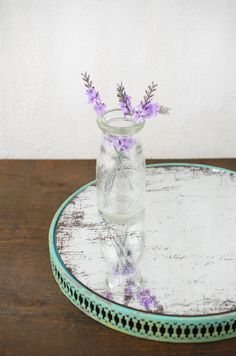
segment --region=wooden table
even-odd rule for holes
[[[0,297],[0,356],[41,355],[45,356],[56,355],[150,355],[221,355],[228,356],[235,355],[236,349],[236,339],[227,340],[222,342],[189,345],[160,343],[136,338],[119,333],[103,326],[85,315],[74,307],[63,295],[58,288],[52,274],[49,261],[48,244],[48,229],[53,216],[60,204],[77,188],[94,179],[95,175],[95,162],[86,160],[82,161],[53,161],[8,160],[0,162]],[[208,164],[236,170],[236,159],[223,159],[209,160],[188,160],[187,162]],[[153,163],[162,161],[150,161]]]

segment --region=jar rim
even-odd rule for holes
[[[112,109],[105,112],[101,115],[97,117],[97,123],[99,128],[105,133],[111,134],[114,135],[130,135],[138,133],[144,126],[145,122],[145,120],[144,119],[141,123],[137,123],[132,120],[131,121],[131,116],[126,117],[122,116],[122,111],[118,108],[114,108],[116,109]],[[109,114],[120,113],[121,115],[117,116],[113,114],[109,119]],[[125,124],[125,126],[121,126],[123,125],[121,123]],[[118,122],[118,127],[117,125]]]

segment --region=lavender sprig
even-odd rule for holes
[[[169,111],[172,109],[164,106],[160,106],[159,111],[159,113],[165,115],[169,115]]]
[[[86,93],[88,97],[89,101],[93,106],[94,109],[98,115],[102,115],[105,111],[106,106],[102,101],[99,93],[98,93],[93,85],[92,79],[91,81],[90,79],[90,75],[86,72],[85,73],[81,73],[82,78],[84,82],[86,89],[87,87]]]
[[[131,103],[131,97],[127,95],[127,94],[124,87],[122,81],[121,84],[117,84],[117,96],[119,100],[119,105],[125,117],[128,115],[132,116],[133,112],[133,109]]]
[[[144,100],[143,102],[144,106],[145,104],[149,104],[152,100],[154,96],[154,94],[157,88],[157,84],[154,84],[154,82],[152,82],[151,85],[149,85],[147,90],[145,90]]]
[[[153,295],[152,295],[150,290],[148,289],[143,289],[137,293],[137,299],[140,305],[144,307],[145,309],[149,310],[151,308],[155,307],[157,302],[156,301],[156,297]]]
[[[155,92],[157,88],[157,83],[156,85],[153,81],[145,91],[145,94],[143,99],[140,103],[135,113],[134,117],[136,122],[138,123],[142,121],[147,118],[151,118],[156,116],[158,114],[160,106],[158,103],[152,103],[153,98]]]
[[[126,119],[129,115],[136,123],[140,123],[147,119],[155,117],[159,114],[164,115],[168,115],[171,109],[167,107],[159,105],[160,104],[156,102],[152,102],[157,86],[153,81],[145,91],[145,94],[139,105],[135,109],[131,103],[131,97],[127,93],[122,82],[119,84],[117,84],[117,96],[119,100],[119,104],[120,108],[123,113]],[[88,97],[90,103],[98,115],[102,115],[105,111],[106,105],[102,101],[100,95],[96,90],[91,79],[89,74],[86,72],[81,74],[86,88],[87,88],[86,93]]]
[[[163,106],[158,105],[160,104],[155,103],[151,104],[151,102],[154,96],[154,94],[157,88],[157,84],[153,84],[155,83],[153,82],[148,86],[148,90],[145,90],[145,94],[143,103],[141,100],[141,103],[144,109],[150,113],[152,115],[148,114],[147,117],[154,116],[158,113],[160,114],[167,115],[169,114],[170,108]]]
[[[136,139],[132,136],[120,136],[108,135],[104,137],[107,143],[112,145],[119,151],[126,152],[130,150],[136,143]]]

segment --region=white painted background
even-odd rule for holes
[[[236,157],[236,25],[236,1],[232,0],[0,0],[0,157],[5,158],[95,158],[100,136],[96,125],[94,112],[87,104],[80,76],[81,71],[88,70],[92,75],[95,83],[108,107],[117,107],[115,88],[116,83],[123,80],[128,91],[138,103],[146,86],[153,80],[159,84],[158,99],[160,103],[172,107],[172,113],[168,118],[162,117],[148,123],[143,131],[143,141],[147,158],[161,158]]]

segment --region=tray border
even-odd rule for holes
[[[107,299],[93,292],[75,278],[69,271],[63,262],[57,250],[55,239],[55,233],[57,222],[62,212],[69,202],[76,196],[86,190],[89,186],[93,185],[97,182],[94,180],[85,185],[80,188],[67,198],[59,208],[54,216],[49,229],[49,246],[50,258],[53,274],[61,290],[72,303],[86,314],[104,325],[121,332],[134,336],[142,338],[160,341],[180,343],[188,343],[209,342],[231,338],[236,336],[236,311],[216,314],[196,316],[178,316],[155,314],[123,306]],[[150,164],[145,167],[164,167],[169,166],[196,167],[217,170],[236,175],[236,172],[228,169],[202,164],[180,163],[163,163],[159,164]]]

